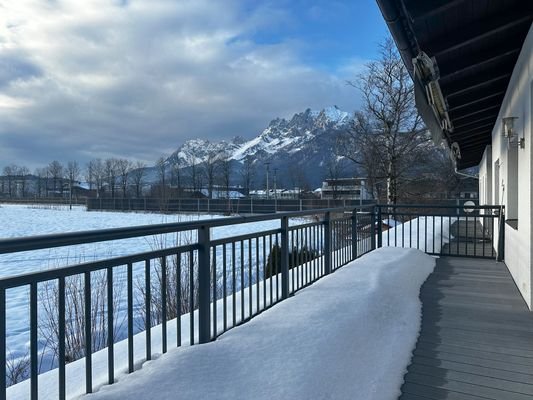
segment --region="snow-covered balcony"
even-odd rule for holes
[[[0,253],[9,255],[40,249],[60,248],[98,242],[127,247],[127,238],[156,238],[157,248],[146,251],[130,245],[127,256],[102,257],[94,261],[0,279],[0,328],[3,332],[0,365],[5,365],[4,377],[15,360],[6,348],[11,336],[26,332],[29,337],[29,379],[13,385],[6,379],[0,387],[2,398],[72,398],[95,391],[89,398],[153,398],[175,398],[177,393],[186,398],[339,398],[390,399],[398,397],[421,327],[422,306],[419,297],[420,288],[435,266],[436,259],[423,253],[484,256],[471,248],[483,241],[494,247],[493,228],[500,220],[485,207],[460,208],[371,206],[357,210],[339,209],[232,218],[0,240]],[[80,321],[78,357],[74,355],[72,321]],[[397,226],[380,233],[382,217],[401,221]],[[23,312],[11,319],[8,305],[13,305],[12,296]],[[20,324],[14,333],[10,324],[28,314],[28,325]]]

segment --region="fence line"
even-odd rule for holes
[[[66,365],[72,358],[72,350],[69,346],[70,319],[65,317],[75,292],[80,295],[81,345],[79,352],[85,357],[85,393],[91,393],[96,383],[93,371],[97,367],[93,352],[102,349],[106,352],[107,383],[113,384],[117,367],[115,345],[121,332],[127,340],[127,372],[133,372],[138,361],[134,344],[135,326],[141,324],[145,335],[143,360],[151,360],[154,350],[165,354],[171,339],[169,332],[176,332],[173,339],[176,346],[209,342],[228,330],[246,321],[371,249],[367,244],[370,233],[363,229],[375,217],[373,212],[358,212],[351,208],[328,209],[155,225],[0,240],[0,254],[26,251],[145,236],[193,232],[195,237],[190,244],[175,243],[156,250],[0,279],[0,369],[0,399],[6,399],[8,384],[6,370],[7,349],[6,344],[6,300],[11,289],[29,287],[30,324],[29,397],[33,400],[39,398],[39,356],[42,351],[39,336],[43,328],[40,316],[43,312],[40,293],[47,284],[57,298],[50,302],[53,314],[57,316],[57,331],[51,333],[56,358],[58,399],[67,399]],[[213,240],[210,231],[215,227],[272,220],[280,221],[279,228]],[[100,316],[104,338],[96,338],[92,321]],[[161,332],[161,348],[153,349],[155,332]],[[122,328],[117,322],[118,315],[123,315],[128,327]],[[74,281],[80,285],[69,291]],[[176,325],[170,329],[169,322],[174,320]],[[184,340],[183,333],[188,331],[188,340]],[[360,246],[351,246],[353,238]],[[125,282],[125,289],[115,284]],[[123,304],[117,310],[114,303]]]

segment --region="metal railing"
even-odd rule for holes
[[[100,242],[110,243],[128,238],[173,236],[168,246],[163,239],[159,248],[119,257],[109,258],[0,279],[0,400],[6,399],[8,381],[6,373],[8,327],[6,321],[8,295],[11,290],[27,289],[29,300],[29,399],[39,398],[39,359],[45,351],[40,344],[39,335],[42,330],[42,287],[52,284],[53,312],[57,319],[57,330],[54,334],[56,361],[51,367],[57,369],[57,391],[59,400],[67,398],[66,375],[67,363],[74,360],[68,348],[71,296],[82,294],[78,315],[82,322],[80,357],[85,359],[85,392],[90,394],[98,383],[93,380],[94,352],[106,352],[104,367],[107,371],[106,383],[113,384],[117,371],[124,367],[131,374],[138,362],[151,359],[155,351],[165,353],[172,346],[209,342],[230,329],[243,323],[358,257],[378,247],[389,246],[418,248],[429,254],[494,258],[502,258],[504,208],[500,206],[472,206],[467,208],[444,206],[378,205],[353,209],[340,208],[196,221],[8,239],[0,240],[0,254],[5,254]],[[277,220],[277,228],[256,226],[252,233],[215,237],[216,228]],[[93,321],[96,315],[102,318],[103,341],[95,341]],[[127,360],[122,367],[115,362],[119,352],[114,346],[127,344]],[[180,241],[176,234],[189,233],[187,242]],[[133,339],[141,332],[145,333],[140,344]],[[126,326],[117,322],[120,315]],[[73,280],[79,284],[71,290]]]
[[[107,353],[107,383],[113,384],[117,369],[115,344],[123,339],[127,339],[127,371],[131,373],[139,361],[152,359],[154,335],[160,333],[160,353],[166,353],[169,345],[182,346],[186,341],[190,344],[209,342],[228,330],[247,321],[256,315],[375,247],[375,214],[372,206],[363,209],[340,208],[256,216],[227,218],[29,237],[0,240],[0,254],[4,254],[156,235],[191,233],[189,243],[173,242],[157,249],[119,257],[109,258],[0,279],[0,400],[6,399],[8,382],[6,372],[7,350],[6,299],[12,289],[29,288],[29,399],[39,398],[39,363],[44,351],[38,338],[42,328],[42,287],[52,285],[55,297],[51,302],[54,306],[53,313],[57,318],[57,330],[54,335],[57,375],[57,391],[59,400],[67,398],[66,376],[67,362],[73,361],[67,345],[70,333],[68,314],[73,293],[83,293],[80,310],[82,346],[81,352],[85,365],[85,393],[92,393],[95,383],[93,377],[93,353],[99,350]],[[279,221],[279,229],[256,229],[253,233],[213,239],[213,230],[220,227],[263,221]],[[104,344],[98,348],[94,335],[95,312],[103,318]],[[145,332],[141,358],[137,357],[139,350],[134,348],[134,336],[141,331]],[[68,290],[73,281],[81,284],[74,291]],[[116,321],[120,314],[126,322],[125,328]],[[101,306],[94,306],[97,300]]]
[[[504,231],[502,223],[505,219],[505,206],[483,205],[459,205],[454,207],[435,205],[376,205],[376,218],[383,223],[378,225],[377,247],[388,246],[417,248],[431,255],[437,255],[503,259],[503,235]]]
[[[138,211],[171,212],[206,213],[213,213],[226,214],[230,213],[245,214],[266,214],[280,212],[289,212],[336,208],[354,208],[363,205],[374,204],[375,202],[366,200],[361,204],[360,200],[332,199],[288,199],[272,197],[268,199],[258,198],[228,199],[188,198],[171,198],[167,199],[153,198],[109,198],[87,199],[87,210],[92,211],[104,210],[109,211]]]

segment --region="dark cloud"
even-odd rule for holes
[[[42,76],[42,71],[39,66],[26,59],[22,55],[12,51],[4,50],[0,56],[0,90],[6,87],[16,80],[26,80],[37,77]]]
[[[185,140],[196,137],[218,140],[238,135],[250,137],[259,133],[273,117],[287,116],[307,108],[319,108],[334,104],[351,111],[356,105],[356,93],[344,83],[349,64],[336,73],[322,71],[302,62],[298,53],[300,44],[289,40],[279,40],[275,43],[258,43],[250,39],[260,27],[287,23],[288,15],[271,7],[243,9],[238,1],[215,2],[204,0],[187,1],[146,0],[133,2],[60,2],[43,5],[39,3],[14,2],[7,7],[9,26],[5,30],[4,40],[14,53],[0,53],[0,84],[5,89],[0,94],[0,165],[15,162],[33,167],[46,164],[53,159],[86,161],[90,158],[116,156],[152,162],[163,154],[169,154]]]

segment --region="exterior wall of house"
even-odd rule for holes
[[[482,160],[479,167],[479,198],[480,204],[493,204],[492,193],[492,146],[487,146],[483,155]]]
[[[503,204],[506,208],[505,241],[505,262],[528,306],[532,309],[532,272],[533,246],[531,228],[533,221],[532,207],[533,203],[532,186],[533,175],[532,170],[533,142],[532,138],[533,88],[533,28],[530,29],[514,69],[492,135],[492,146],[487,147],[480,166],[480,204]],[[514,123],[515,136],[510,140],[502,135],[502,118],[517,117]],[[518,143],[522,137],[526,145],[522,149]]]

